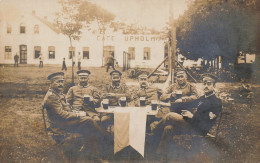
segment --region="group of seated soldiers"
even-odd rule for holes
[[[180,128],[189,132],[193,131],[203,135],[207,134],[213,125],[222,108],[221,102],[216,96],[214,90],[217,78],[211,74],[205,74],[203,77],[203,87],[204,95],[199,98],[196,87],[187,82],[187,77],[185,71],[180,71],[176,73],[176,83],[171,85],[164,91],[154,87],[149,84],[147,74],[141,74],[138,79],[139,81],[139,88],[131,92],[126,85],[120,82],[122,73],[116,70],[110,73],[111,79],[111,83],[105,85],[101,91],[88,83],[91,72],[87,70],[80,70],[77,72],[79,84],[69,89],[66,97],[63,93],[64,83],[64,73],[60,72],[54,73],[48,76],[48,80],[50,80],[50,87],[44,99],[44,107],[46,108],[50,126],[54,130],[60,130],[71,133],[80,133],[85,137],[93,157],[100,158],[104,152],[104,147],[107,141],[113,141],[110,133],[107,129],[109,125],[113,124],[113,115],[98,112],[94,109],[100,107],[103,99],[108,99],[110,106],[120,106],[119,99],[124,97],[130,106],[139,106],[141,97],[145,97],[145,104],[150,105],[152,100],[160,100],[164,102],[179,104],[193,102],[193,107],[196,111],[187,109],[183,105],[179,111],[170,109],[154,122],[150,120],[149,124],[151,127],[151,135],[159,141],[157,148],[157,152],[161,154],[167,153],[169,146],[169,142],[174,134],[179,134]],[[86,116],[80,116],[77,111],[86,111]],[[84,95],[88,95],[88,102],[84,101]],[[182,97],[177,97],[180,91]]]

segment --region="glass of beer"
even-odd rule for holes
[[[177,90],[176,93],[176,99],[178,99],[182,98],[182,91],[181,90]]]
[[[157,110],[157,101],[155,100],[151,100],[152,111],[153,110]]]
[[[89,95],[84,95],[84,104],[85,104],[89,103],[90,97]]]
[[[103,99],[103,103],[102,101],[103,107],[104,109],[108,109],[109,101],[109,99]]]
[[[140,106],[145,106],[146,98],[147,97],[140,97]]]
[[[121,106],[124,107],[126,106],[126,97],[121,97],[119,101]]]

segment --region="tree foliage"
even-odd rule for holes
[[[56,24],[63,34],[69,37],[69,38],[71,42],[71,39],[75,40],[79,40],[80,38],[82,26],[83,26],[81,21],[79,21],[79,11],[78,9],[80,4],[80,0],[59,0],[59,2],[61,6],[61,11],[56,13]]]
[[[235,60],[240,50],[246,53],[257,53],[257,45],[259,34],[257,30],[257,26],[259,22],[259,2],[256,0],[210,0],[204,1],[200,0],[196,0],[191,3],[187,11],[177,21],[176,38],[177,36],[177,46],[180,50],[182,54],[191,59],[197,59],[202,57],[207,60],[209,60],[218,56],[222,56],[231,61]]]

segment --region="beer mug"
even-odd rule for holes
[[[103,104],[103,108],[106,109],[108,109],[109,101],[109,99],[103,99],[102,104]]]
[[[89,103],[90,97],[89,95],[84,95],[84,104],[85,104]]]
[[[177,90],[176,93],[176,99],[178,99],[182,98],[182,91],[181,90]]]
[[[151,100],[152,111],[153,110],[157,110],[157,101],[155,100]]]
[[[145,106],[146,98],[147,97],[140,97],[140,106]]]
[[[126,106],[126,97],[121,97],[119,101],[121,106],[124,107]]]

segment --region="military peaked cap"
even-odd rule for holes
[[[90,75],[92,73],[90,71],[86,70],[81,70],[77,71],[77,74],[80,75]]]
[[[145,71],[142,71],[139,75],[138,77],[148,77],[149,73]]]
[[[208,81],[217,82],[217,76],[213,74],[209,73],[206,73],[202,75],[203,81],[208,80]]]
[[[181,75],[186,75],[186,72],[184,71],[178,71],[177,73],[176,71],[176,76]]]
[[[57,72],[55,73],[54,73],[48,76],[47,79],[50,80],[58,78],[64,78],[64,73],[62,72]]]
[[[110,76],[112,76],[112,75],[117,73],[117,75],[118,73],[120,77],[122,74],[121,72],[117,70],[112,70],[114,71],[110,72]]]

